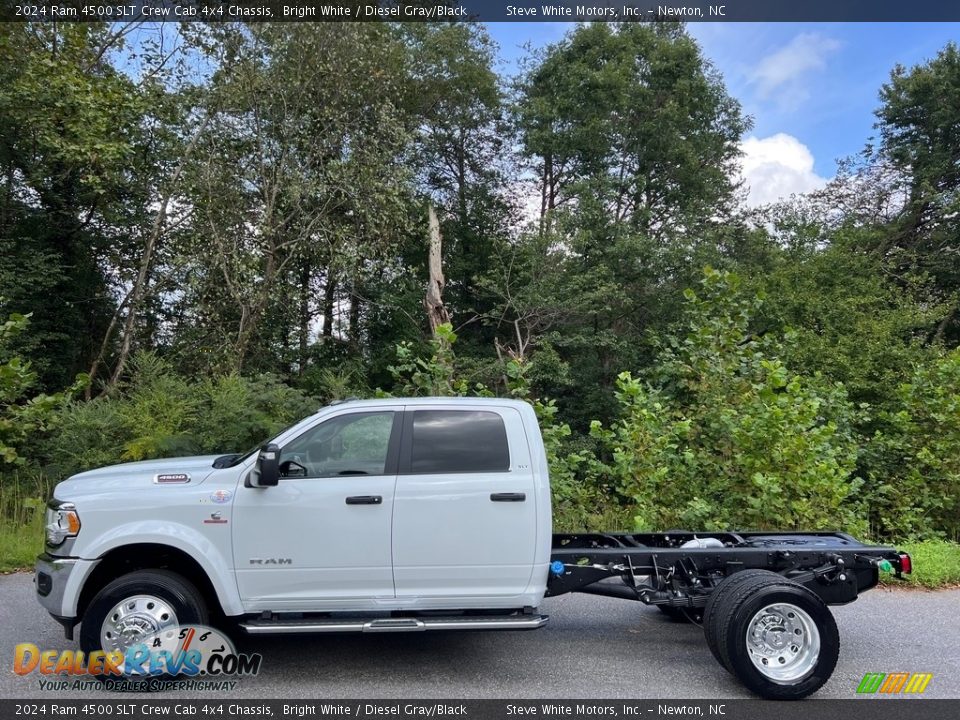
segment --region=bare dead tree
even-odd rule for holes
[[[442,269],[442,241],[439,223],[434,207],[431,202],[428,209],[429,231],[429,278],[423,303],[431,330],[431,334],[436,335],[437,326],[450,322],[450,317],[442,299],[442,292],[445,282]]]

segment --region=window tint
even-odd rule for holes
[[[414,412],[411,464],[411,473],[505,472],[509,470],[510,464],[507,436],[502,418],[497,413],[482,411],[423,410]]]
[[[281,451],[280,460],[281,473],[286,477],[328,477],[358,475],[382,475],[385,471],[394,413],[390,412],[346,414],[323,422],[286,445]]]

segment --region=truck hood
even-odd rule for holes
[[[209,455],[152,460],[119,464],[95,469],[76,474],[59,484],[55,496],[61,497],[61,490],[86,490],[153,485],[155,475],[177,474],[184,473],[190,475],[190,483],[184,486],[194,485],[202,481],[213,471],[213,461],[221,455]]]

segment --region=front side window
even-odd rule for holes
[[[384,475],[385,471],[394,416],[394,412],[371,412],[342,415],[328,420],[313,428],[286,445],[280,454],[280,468],[282,476],[316,478],[358,475]]]
[[[499,414],[486,411],[419,410],[414,412],[410,472],[415,473],[460,473],[505,472],[511,468],[507,436],[503,420]]]

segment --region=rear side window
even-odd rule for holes
[[[511,468],[506,430],[501,416],[494,412],[478,411],[420,410],[413,412],[411,473],[461,473],[506,472]]]

